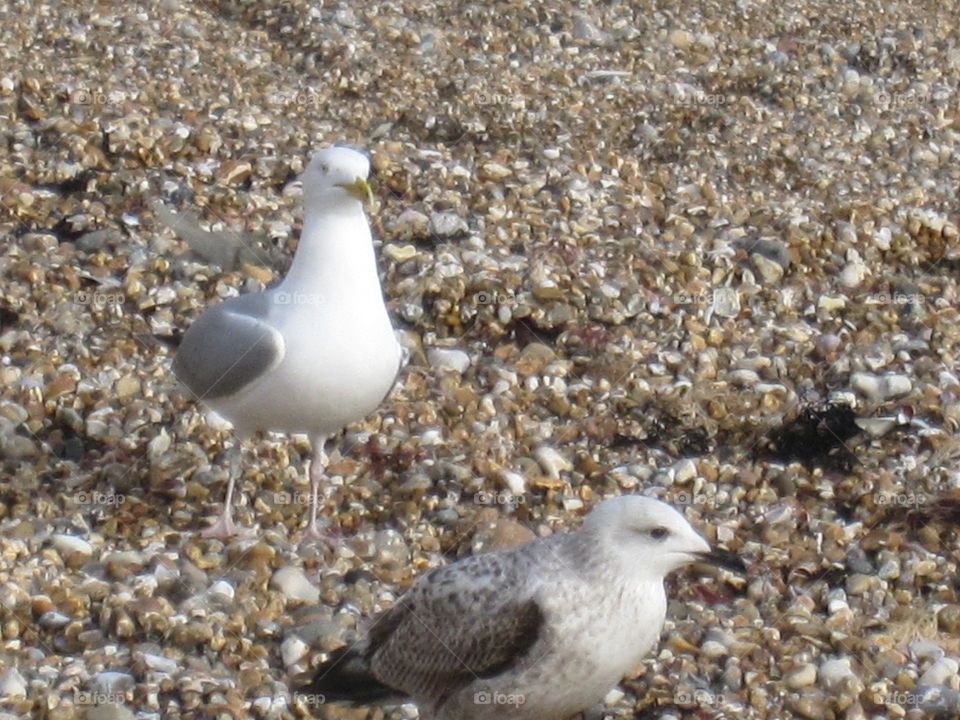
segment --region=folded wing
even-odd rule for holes
[[[262,293],[242,296],[209,308],[192,324],[181,342],[173,363],[174,372],[199,400],[213,400],[239,392],[279,364],[284,354],[284,342],[282,334],[267,322],[270,305],[270,299]]]
[[[425,575],[371,630],[366,655],[373,676],[386,685],[401,690],[416,699],[429,698],[435,707],[443,703],[450,695],[476,680],[494,677],[508,670],[524,658],[539,638],[544,622],[543,610],[529,593],[523,554],[481,554]]]

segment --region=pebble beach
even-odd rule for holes
[[[311,705],[290,693],[289,682],[362,633],[419,575],[459,557],[578,527],[587,510],[604,497],[640,492],[673,504],[715,546],[742,558],[747,573],[691,567],[669,578],[667,622],[658,647],[587,719],[943,720],[960,716],[960,209],[960,16],[949,3],[784,2],[480,3],[229,1],[142,3],[8,0],[0,9],[0,706],[0,720],[191,720],[288,719],[414,720],[416,706]],[[314,150],[338,142],[370,152],[375,205],[369,211],[388,308],[410,357],[394,390],[374,415],[347,429],[331,459],[322,510],[344,529],[338,554],[298,542],[307,518],[306,437],[268,436],[250,444],[235,499],[235,519],[257,535],[227,543],[199,536],[222,507],[232,435],[185,392],[170,370],[172,351],[151,338],[181,333],[204,308],[227,297],[268,287],[287,271],[302,223],[299,175]]]

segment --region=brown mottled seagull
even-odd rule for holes
[[[472,556],[424,575],[392,608],[375,621],[364,641],[337,651],[315,673],[313,679],[296,691],[307,705],[341,701],[365,703],[411,699],[418,704],[422,720],[564,720],[597,704],[651,649],[660,636],[667,605],[663,582],[666,575],[685,564],[702,560],[736,564],[711,548],[678,511],[656,499],[632,495],[609,499],[592,510],[579,531],[538,539],[512,549]]]
[[[332,147],[314,154],[303,175],[304,225],[291,268],[282,282],[268,291],[241,295],[212,306],[196,319],[182,339],[173,364],[174,372],[201,402],[232,423],[241,440],[259,431],[308,434],[314,452],[310,468],[311,492],[310,516],[304,539],[327,539],[317,528],[318,492],[327,461],[324,445],[329,437],[374,411],[387,395],[397,376],[402,354],[384,304],[369,227],[362,203],[370,198],[368,158],[346,147]],[[231,472],[223,514],[203,535],[224,538],[237,534],[230,506],[237,473]]]

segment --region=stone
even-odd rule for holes
[[[320,593],[319,589],[310,582],[300,567],[288,566],[279,569],[273,574],[270,583],[284,594],[290,600],[311,603],[319,603]]]
[[[432,367],[439,369],[452,370],[462,374],[470,367],[470,357],[465,351],[453,348],[432,348],[427,351],[427,357]]]

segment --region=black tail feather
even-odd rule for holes
[[[171,349],[176,349],[181,344],[183,335],[179,332],[171,334],[141,333],[135,334],[135,338],[147,345],[161,345]]]
[[[308,703],[346,702],[357,704],[366,704],[389,699],[401,699],[405,694],[378,681],[371,673],[366,659],[354,649],[345,647],[333,652],[330,658],[318,668],[311,681],[302,685],[295,690],[298,695],[307,696]]]

